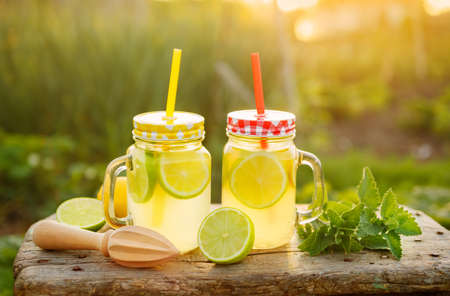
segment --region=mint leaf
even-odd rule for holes
[[[337,245],[340,245],[342,242],[344,233],[341,231],[336,231],[334,232],[335,242],[333,242]]]
[[[300,238],[302,239],[306,239],[312,232],[312,228],[311,224],[307,223],[309,224],[299,225],[298,225],[297,229],[297,233]]]
[[[350,248],[350,252],[357,252],[361,251],[364,247],[364,246],[360,244],[360,243],[356,238],[352,238]]]
[[[380,213],[382,218],[386,218],[394,216],[397,212],[399,208],[399,207],[396,196],[392,190],[393,189],[388,189],[385,193],[382,201]]]
[[[362,203],[367,207],[373,210],[377,209],[381,202],[381,198],[379,192],[375,179],[372,173],[368,167],[363,168],[363,174],[362,178],[358,187],[358,194]]]
[[[383,234],[383,236],[386,240],[389,248],[394,257],[399,260],[402,256],[402,252],[400,236],[394,231],[390,231],[390,232]]]
[[[369,209],[366,208],[361,211],[360,220],[357,232],[357,235],[361,237],[372,236],[378,235],[383,229],[382,222],[382,221],[378,219],[375,213],[375,212],[369,210]]]
[[[303,251],[308,252],[312,256],[318,255],[328,247],[332,245],[335,237],[329,235],[328,230],[329,232],[328,226],[324,225],[310,235],[300,244],[298,248]]]
[[[414,218],[411,214],[398,205],[397,198],[392,189],[389,189],[383,197],[383,199],[380,212],[388,231],[395,230],[398,234],[409,235],[416,235],[421,234],[421,230]]]
[[[350,210],[351,208],[351,206],[349,205],[334,201],[329,201],[328,204],[327,209],[331,209],[333,210],[340,215],[346,211]]]
[[[351,249],[351,236],[344,236],[343,234],[342,239],[341,246],[343,247],[345,254],[350,253]]]
[[[344,251],[345,253],[349,253],[358,252],[362,250],[364,248],[360,243],[355,237],[348,237],[348,235],[340,235],[341,239],[345,238],[345,249],[344,246],[343,239],[340,244],[334,244],[331,246],[327,248],[327,250],[332,251],[340,252]]]
[[[389,231],[397,229],[399,226],[399,224],[397,220],[397,216],[392,216],[394,217],[390,217],[385,220],[384,219],[384,224],[387,232],[388,231]]]
[[[362,208],[362,206],[361,205],[357,205],[352,209],[342,214],[342,218],[343,222],[342,227],[349,228],[353,229],[357,227],[360,221],[360,216]]]
[[[326,212],[326,214],[330,222],[330,225],[333,227],[339,227],[342,225],[343,221],[341,217],[333,210],[329,208]]]
[[[422,234],[422,232],[415,219],[409,212],[402,208],[399,208],[397,215],[398,227],[394,230],[399,234],[405,235],[407,236],[418,235]]]
[[[360,200],[357,192],[353,189],[346,189],[348,190],[338,192],[336,196],[340,203],[347,205],[348,205],[351,207],[360,203]]]
[[[398,204],[397,198],[391,188],[381,197],[375,180],[369,168],[364,168],[362,180],[359,185],[357,194],[351,191],[345,192],[339,196],[339,202],[331,201],[324,208],[322,219],[312,222],[310,226],[298,227],[298,235],[305,240],[299,245],[299,249],[308,252],[312,255],[317,255],[326,250],[331,251],[345,251],[346,253],[359,251],[363,248],[372,249],[385,249],[390,250],[394,257],[398,259],[402,257],[401,239],[399,235],[416,235],[421,234],[421,230],[413,216]],[[329,224],[324,224],[323,219],[329,220]]]
[[[367,236],[361,239],[361,243],[365,248],[372,249],[389,249],[387,242],[383,237],[382,235],[369,235],[371,236]]]

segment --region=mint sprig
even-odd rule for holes
[[[312,224],[298,225],[298,235],[304,241],[298,246],[300,250],[307,252],[313,256],[328,251],[342,250],[346,253],[359,251],[364,248],[371,249],[381,249],[390,250],[396,259],[402,258],[401,240],[400,235],[418,235],[422,233],[420,228],[412,215],[398,204],[396,194],[390,188],[381,196],[375,179],[370,169],[366,167],[363,171],[362,179],[357,189],[357,194],[352,194],[337,201],[329,201],[320,221],[316,221]]]

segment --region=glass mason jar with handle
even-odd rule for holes
[[[106,220],[112,227],[116,228],[126,225],[136,225],[146,227],[156,231],[167,237],[178,249],[182,254],[197,247],[197,231],[202,220],[208,213],[210,209],[211,156],[202,143],[204,136],[204,118],[197,114],[186,112],[175,112],[173,117],[167,119],[165,111],[144,113],[137,115],[133,118],[134,127],[133,136],[135,143],[128,148],[127,154],[114,160],[108,165],[105,176],[103,197]],[[125,170],[127,177],[127,199],[128,216],[124,218],[115,217],[113,207],[115,180]]]
[[[296,222],[302,224],[312,222],[320,216],[326,199],[325,195],[322,169],[319,159],[313,154],[296,148],[293,140],[295,136],[295,115],[289,112],[266,110],[264,116],[259,116],[255,110],[242,110],[229,113],[227,117],[227,134],[229,138],[224,148],[222,175],[222,205],[240,209],[249,215],[255,226],[255,240],[254,247],[258,249],[274,248],[285,244],[290,241],[295,230]],[[307,210],[296,212],[296,173],[299,165],[306,165],[312,168],[314,177],[315,191],[312,202]]]

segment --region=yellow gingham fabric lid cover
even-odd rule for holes
[[[204,135],[204,117],[195,113],[175,111],[172,120],[168,120],[165,111],[157,111],[153,112],[149,112],[136,115],[133,119],[133,136],[134,136],[140,139],[152,141],[169,141],[190,140],[201,139]]]

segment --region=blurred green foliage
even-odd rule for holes
[[[0,125],[7,132],[69,135],[78,143],[77,154],[80,158],[91,161],[111,159],[121,154],[131,142],[131,116],[145,111],[164,109],[169,75],[171,50],[175,47],[184,48],[176,109],[192,111],[205,115],[207,124],[206,144],[210,150],[218,151],[225,140],[224,127],[226,113],[234,109],[254,108],[252,98],[241,98],[216,73],[216,62],[221,61],[229,65],[243,83],[251,90],[251,73],[249,53],[258,49],[262,57],[266,106],[270,108],[290,110],[300,116],[299,135],[307,140],[335,122],[352,118],[363,119],[367,112],[394,112],[399,115],[394,124],[413,130],[420,129],[440,137],[449,137],[449,92],[445,87],[450,78],[450,61],[447,56],[450,45],[450,21],[446,18],[435,21],[427,16],[422,25],[429,34],[426,40],[427,78],[418,80],[415,76],[416,68],[414,49],[415,36],[411,31],[412,16],[406,16],[402,23],[393,28],[381,23],[378,28],[365,33],[345,34],[338,38],[308,43],[291,40],[294,68],[298,71],[295,79],[301,102],[298,110],[291,109],[284,94],[280,38],[271,8],[256,9],[238,2],[218,1],[131,1],[123,2],[97,1],[85,3],[76,1],[69,2],[21,0],[17,1],[0,1],[0,96],[2,100],[0,111]],[[287,35],[291,35],[298,13],[287,17]]]
[[[424,211],[448,229],[450,229],[450,190],[448,187],[426,186],[415,186],[412,192],[405,193],[401,198],[400,202],[406,203],[413,208],[419,209]]]
[[[14,259],[22,241],[22,237],[10,235],[11,236],[4,236],[0,237],[0,296],[8,296],[13,295],[13,286],[14,282],[12,266]]]
[[[92,194],[98,189],[105,166],[85,163],[77,161],[76,147],[73,141],[68,138],[60,137],[48,137],[32,135],[10,135],[0,131],[0,184],[1,188],[0,201],[0,223],[4,225],[12,221],[31,221],[53,213],[56,205],[70,196]]]
[[[427,100],[426,98],[417,98],[408,103],[405,108],[405,111],[401,113],[401,116],[399,120],[401,125],[407,129],[428,133],[433,133],[439,136],[449,138],[450,134],[450,86],[444,89],[443,93],[433,98]]]

